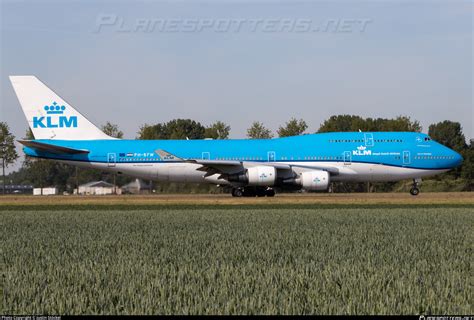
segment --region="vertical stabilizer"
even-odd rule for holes
[[[105,134],[63,99],[34,76],[10,76],[10,80],[18,98],[29,125],[36,139],[75,140],[115,139]]]

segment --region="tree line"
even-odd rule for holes
[[[36,187],[56,186],[62,191],[70,192],[78,185],[95,180],[116,181],[118,185],[122,185],[134,179],[126,176],[118,176],[95,169],[84,169],[43,159],[34,159],[26,157],[20,169],[9,174],[6,180],[15,184],[32,184]],[[474,153],[472,143],[467,144],[460,123],[446,120],[429,126],[428,133],[432,139],[462,154],[464,161],[462,166],[444,174],[436,176],[430,179],[439,186],[447,186],[443,190],[451,188],[468,191],[474,190],[473,179]],[[221,121],[217,121],[210,125],[206,126],[199,122],[191,119],[175,119],[167,122],[141,125],[137,133],[136,139],[150,140],[169,139],[228,139],[231,129],[229,125]],[[392,119],[380,118],[365,118],[354,115],[335,115],[324,121],[320,126],[316,133],[328,132],[369,131],[400,131],[421,132],[422,128],[419,122],[403,115]],[[15,138],[10,132],[8,125],[4,122],[0,122],[0,156],[4,161],[5,167],[17,161],[18,155],[13,142]],[[277,129],[276,136],[285,137],[307,134],[308,125],[304,119],[291,118]],[[274,138],[275,134],[261,122],[255,120],[247,130],[246,136],[250,139]],[[169,183],[155,182],[155,188],[162,192],[176,192],[192,190],[196,192],[209,192],[213,188],[209,186],[192,187],[184,185],[180,187]],[[363,183],[338,183],[333,186],[333,190],[344,192],[367,191],[367,185]],[[123,133],[116,124],[108,122],[100,128],[108,135],[119,138],[123,138]],[[395,191],[400,187],[400,183],[377,183],[371,185],[372,191]],[[24,139],[35,139],[29,128],[25,135]],[[455,186],[447,185],[454,180]]]

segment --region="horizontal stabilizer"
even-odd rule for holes
[[[59,146],[51,144],[40,142],[29,140],[19,140],[17,141],[26,146],[40,151],[53,153],[60,154],[86,154],[90,152],[87,150],[75,149],[67,147]]]

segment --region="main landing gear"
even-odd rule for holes
[[[410,193],[411,195],[416,196],[420,193],[419,186],[421,183],[421,179],[419,178],[413,180],[413,185],[411,189],[410,188]]]
[[[244,188],[233,188],[231,193],[233,197],[265,197],[263,196],[271,197],[275,196],[275,191],[273,188],[265,187],[246,187]]]

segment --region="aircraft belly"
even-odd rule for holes
[[[323,166],[325,165],[335,167],[339,169],[339,175],[331,175],[331,181],[338,182],[346,182],[350,181],[357,182],[367,182],[390,181],[397,181],[407,179],[420,178],[445,172],[448,170],[436,170],[418,169],[392,166],[380,164],[366,163],[356,163],[352,162],[349,166],[342,163],[325,163],[317,162],[314,166]]]
[[[153,179],[154,164],[150,163],[117,163],[115,167],[109,168],[108,167],[109,171],[111,171],[120,172],[124,174],[134,176],[139,178],[148,179]]]
[[[440,173],[447,170],[433,170],[409,168],[385,165],[381,164],[373,164],[353,163],[353,169],[357,172],[356,176],[351,177],[342,175],[337,179],[333,179],[333,181],[350,181],[371,182],[398,181],[406,179],[420,178]]]
[[[202,166],[198,164],[184,163],[116,163],[116,165],[111,167],[108,163],[100,162],[83,162],[64,160],[59,160],[59,162],[75,165],[86,168],[93,168],[113,172],[117,172],[145,179],[150,179],[159,181],[180,182],[200,183],[205,182],[219,184],[229,184],[226,180],[221,179],[219,174],[213,175],[205,178],[203,171],[195,170]],[[338,174],[331,176],[331,181],[343,181],[365,182],[388,181],[396,181],[407,179],[419,178],[434,175],[448,171],[448,169],[433,170],[399,167],[379,164],[363,163],[353,163],[346,165],[341,162],[307,162],[303,168],[300,163],[294,162],[287,162],[288,165],[292,166],[294,171],[298,173],[310,170],[318,170],[316,167],[326,166],[338,169]],[[310,167],[314,165],[314,169]]]
[[[181,182],[199,183],[204,181],[203,177],[204,173],[200,171],[195,170],[201,166],[187,163],[171,163],[169,164],[157,164],[157,172],[155,177],[158,181]]]

